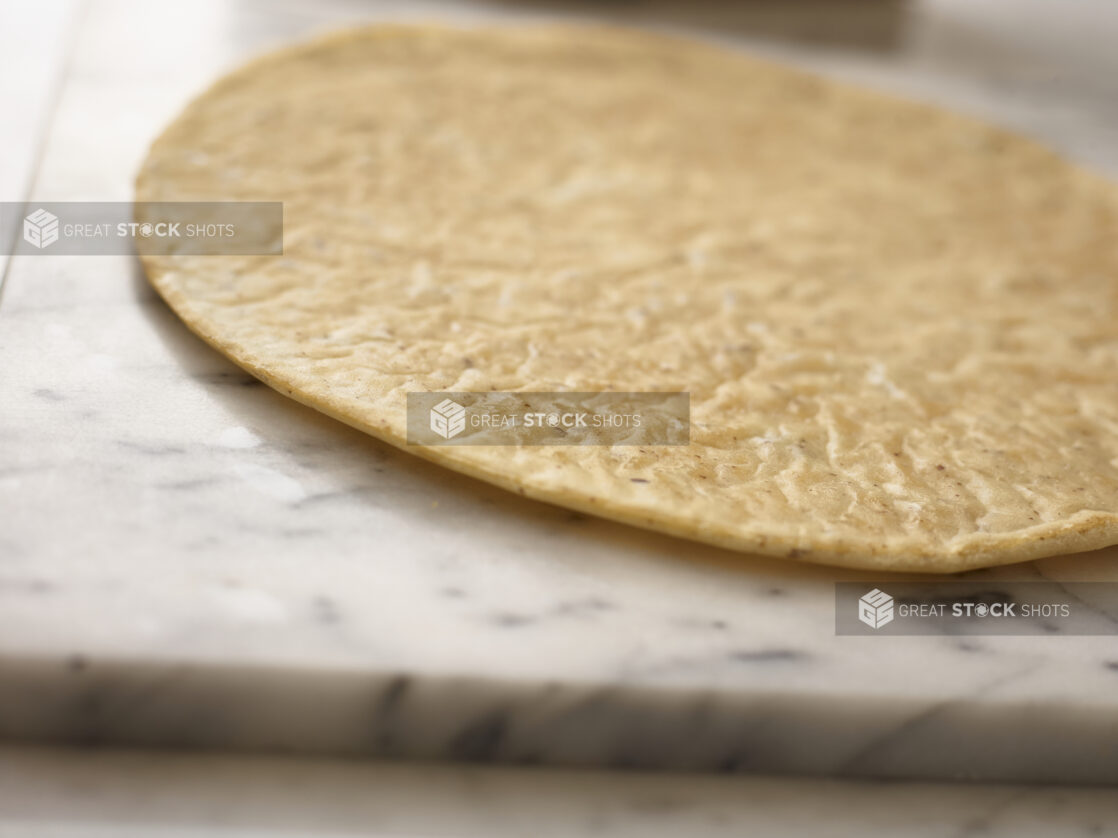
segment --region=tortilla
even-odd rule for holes
[[[151,283],[192,330],[239,365],[290,397],[420,456],[530,497],[734,550],[880,570],[953,571],[1101,547],[1118,542],[1118,202],[1115,187],[1026,140],[967,118],[685,40],[607,28],[564,26],[464,29],[378,25],[266,55],[221,80],[190,105],[153,145],[136,183],[139,201],[251,200],[284,202],[284,256],[144,256]],[[689,446],[406,446],[405,403],[408,391],[688,391],[692,400]]]

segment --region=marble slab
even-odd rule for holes
[[[727,838],[753,834],[773,838],[942,838],[977,835],[987,838],[1081,838],[1116,835],[1118,798],[1111,789],[1029,786],[820,780],[812,778],[734,777],[506,768],[165,753],[0,747],[0,838],[235,838],[351,836],[449,838]]]
[[[0,51],[6,72],[0,75],[0,202],[17,202],[26,199],[38,163],[41,144],[48,127],[48,118],[54,106],[76,29],[75,20],[78,7],[76,0],[9,0],[0,11]],[[0,293],[7,271],[9,242],[4,242],[0,258]]]
[[[293,403],[259,384],[193,338],[154,296],[129,257],[13,257],[0,311],[0,737],[59,743],[138,745],[576,765],[889,778],[978,778],[1018,782],[1107,783],[1118,781],[1118,647],[1107,637],[835,637],[833,583],[867,576],[738,555],[533,503],[428,465]],[[975,113],[1031,134],[1089,165],[1118,173],[1118,59],[1108,37],[1118,20],[1113,3],[1056,8],[1041,0],[933,1],[883,7],[892,18],[869,38],[828,40],[824,7],[812,32],[720,22],[717,6],[683,21],[656,3],[629,3],[609,13],[636,25],[670,27]],[[37,200],[126,200],[146,145],[193,91],[253,52],[349,21],[400,17],[466,20],[587,15],[583,5],[322,2],[146,4],[99,0],[87,8],[36,180]],[[982,579],[1116,580],[1118,549],[973,574]]]

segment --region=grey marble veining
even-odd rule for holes
[[[127,257],[14,257],[0,319],[0,736],[54,742],[205,747],[543,763],[887,777],[975,777],[1027,782],[1118,782],[1118,646],[1098,637],[835,637],[832,583],[869,576],[742,556],[532,503],[421,462],[278,396],[201,344],[163,307]],[[915,3],[867,45],[753,37],[719,28],[714,5],[701,25],[663,16],[657,4],[635,5],[632,23],[683,26],[837,75],[955,105],[1029,132],[1089,164],[1117,170],[1118,109],[1116,61],[1101,24],[1118,22],[1114,3],[1056,11],[1037,1],[972,3]],[[506,18],[516,12],[507,5],[422,4],[384,8],[340,0],[308,5],[203,1],[185,7],[98,1],[87,13],[38,176],[36,199],[126,199],[147,143],[193,90],[250,53],[348,21],[378,17]],[[997,579],[1115,580],[1117,549],[976,574]],[[535,17],[562,11],[541,2],[528,9]]]

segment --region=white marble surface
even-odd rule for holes
[[[737,555],[537,505],[435,468],[307,410],[261,386],[193,338],[147,288],[130,258],[37,256],[13,258],[0,312],[0,736],[56,741],[384,754],[445,758],[891,777],[975,777],[1048,782],[1118,781],[1118,646],[1098,637],[868,638],[833,636],[833,581],[867,576]],[[779,6],[764,3],[751,15],[704,2],[685,14],[665,3],[611,6],[610,17],[718,38],[838,75],[962,108],[1034,135],[1088,164],[1118,173],[1118,58],[1111,46],[1118,10],[1112,1],[1061,7],[1039,0],[931,0],[904,8],[882,3],[881,20],[861,2],[865,39],[842,13],[818,4],[807,38],[800,18],[782,31]],[[94,1],[86,12],[35,184],[37,200],[129,199],[131,177],[150,139],[198,87],[248,54],[349,21],[391,17],[468,19],[588,13],[589,8],[530,4],[378,4],[341,0],[307,4],[202,0],[186,5]],[[986,578],[1117,579],[1117,549],[988,572]],[[762,8],[766,35],[749,35]]]
[[[78,3],[74,0],[8,0],[0,14],[0,55],[5,72],[0,73],[0,103],[3,107],[0,127],[0,202],[19,202],[27,197],[39,159],[41,146],[64,74],[77,26]],[[4,242],[0,258],[0,292],[7,272],[9,242]]]
[[[890,837],[1081,838],[1118,835],[1118,800],[1112,790],[1032,786],[878,783],[761,777],[724,777],[437,766],[411,764],[125,752],[74,752],[46,749],[0,748],[0,838],[262,838],[266,836],[375,836],[379,838],[545,838],[579,836],[586,838],[723,838],[750,835],[778,838]]]

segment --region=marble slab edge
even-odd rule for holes
[[[147,747],[560,766],[731,773],[738,772],[853,778],[967,780],[1057,784],[1118,784],[1118,726],[1112,708],[1069,707],[1033,702],[840,697],[765,690],[736,693],[643,685],[496,680],[468,677],[98,659],[0,656],[0,740],[82,746]]]

